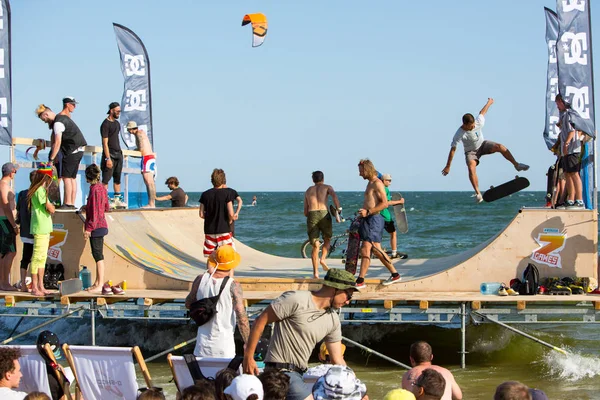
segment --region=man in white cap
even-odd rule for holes
[[[155,208],[156,193],[155,182],[154,183],[156,172],[156,158],[154,153],[153,153],[151,144],[146,132],[138,128],[136,121],[129,121],[126,126],[127,131],[135,137],[138,149],[142,154],[141,170],[144,182],[147,188],[148,198],[149,200],[147,208]]]
[[[264,394],[262,383],[256,376],[244,374],[235,377],[229,386],[225,389],[223,393],[232,397],[233,400],[246,400],[252,395],[257,395],[256,400],[263,400]]]
[[[17,290],[9,283],[9,278],[12,262],[16,254],[16,237],[19,231],[19,228],[15,220],[16,207],[15,194],[11,186],[11,182],[14,178],[18,168],[15,164],[9,162],[2,165],[2,177],[0,180],[0,290],[11,291]]]

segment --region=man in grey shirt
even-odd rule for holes
[[[453,138],[446,165],[442,172],[444,176],[449,174],[452,161],[459,141],[463,143],[465,154],[465,159],[468,167],[469,179],[475,191],[475,199],[477,203],[483,202],[483,198],[479,189],[478,178],[476,169],[482,156],[499,152],[512,164],[517,171],[525,171],[529,169],[528,165],[517,162],[509,150],[504,145],[487,140],[484,140],[482,129],[485,123],[485,115],[490,107],[494,102],[492,98],[488,98],[486,105],[480,111],[476,119],[469,113],[462,116],[462,125],[458,129]]]
[[[332,364],[345,365],[342,354],[341,341],[341,324],[336,310],[349,303],[356,289],[354,275],[342,269],[330,269],[324,279],[322,288],[314,292],[306,291],[292,291],[286,292],[272,302],[254,322],[244,353],[244,373],[257,375],[259,371],[253,356],[258,342],[267,324],[274,323],[275,325],[265,363],[265,370],[272,369],[280,370],[290,377],[290,382],[287,400],[302,400],[310,398],[311,393],[302,380],[302,374],[307,370],[309,357],[317,344],[324,339]]]

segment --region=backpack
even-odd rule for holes
[[[537,268],[533,263],[529,263],[523,273],[523,278],[519,287],[518,291],[520,295],[534,295],[538,293],[539,285],[539,272]]]
[[[205,380],[209,381],[213,381],[216,379],[212,377],[206,377],[202,372],[195,355],[191,354],[182,354],[185,361],[191,376],[195,385]],[[240,367],[243,361],[243,356],[238,356],[233,358],[225,369],[230,369],[237,374]]]
[[[51,263],[47,263],[43,279],[44,288],[51,290],[59,290],[58,282],[64,280],[64,267],[62,263],[55,264]]]
[[[224,289],[226,284],[230,277],[226,276],[223,280],[218,295],[198,300],[190,304],[190,317],[195,321],[198,326],[201,326],[210,321],[214,316],[217,312],[216,307],[219,300],[221,294]]]

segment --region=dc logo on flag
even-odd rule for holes
[[[138,55],[132,56],[134,55],[125,54],[124,57],[125,72],[127,76],[137,75],[141,76],[145,76],[145,60],[143,55]]]
[[[574,10],[577,10],[583,12],[585,11],[585,4],[586,0],[564,0],[562,1],[563,11],[566,12],[570,12]]]
[[[126,101],[127,103],[124,108],[124,111],[146,111],[147,105],[147,100],[146,89],[136,91],[132,90],[126,90]]]
[[[550,40],[548,41],[549,53],[549,63],[551,64],[555,64],[557,63],[556,44],[556,40]]]
[[[571,102],[571,106],[574,110],[578,112],[580,116],[584,119],[590,119],[589,94],[589,87],[585,86],[581,88],[570,86],[566,86],[566,96],[568,97],[572,95]]]
[[[563,44],[565,52],[564,54],[565,62],[568,65],[578,63],[582,65],[587,65],[587,59],[588,61],[587,52],[588,48],[587,43],[587,37],[585,32],[578,33],[566,32],[562,35],[561,40],[565,44]]]

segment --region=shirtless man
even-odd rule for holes
[[[362,218],[359,230],[360,238],[362,242],[361,251],[361,264],[359,276],[356,281],[356,287],[360,290],[366,288],[364,280],[370,265],[370,256],[373,249],[377,257],[391,273],[391,277],[381,283],[385,286],[400,282],[401,278],[399,274],[391,263],[381,247],[384,225],[384,219],[380,212],[388,207],[388,203],[383,182],[378,177],[377,172],[372,162],[367,159],[363,159],[358,163],[359,175],[368,182],[364,195],[363,207],[358,210],[358,217]]]
[[[410,348],[410,360],[412,368],[403,375],[402,382],[402,388],[407,390],[412,391],[414,385],[421,374],[426,369],[433,369],[442,375],[446,382],[445,390],[441,400],[461,400],[463,396],[460,387],[456,382],[451,372],[445,368],[432,364],[433,357],[431,345],[423,341],[419,341],[412,344]]]
[[[134,121],[129,121],[126,126],[127,131],[135,137],[138,149],[141,152],[142,156],[141,170],[144,182],[147,188],[147,192],[149,201],[148,205],[143,208],[155,208],[156,193],[155,182],[154,182],[156,171],[156,158],[154,154],[148,137],[145,131],[138,129],[137,123]]]
[[[312,174],[313,185],[306,190],[304,198],[304,214],[307,218],[307,231],[309,239],[313,248],[311,255],[314,278],[319,278],[318,263],[320,263],[326,272],[329,269],[326,263],[326,259],[330,246],[330,242],[332,235],[332,220],[328,210],[327,200],[330,195],[335,207],[341,211],[339,200],[332,186],[324,184],[324,174],[320,171],[314,171]],[[320,245],[319,236],[321,233],[323,237],[323,244],[321,256],[319,261],[319,251]]]
[[[19,228],[15,220],[16,205],[15,198],[15,194],[11,186],[11,182],[16,174],[18,167],[12,163],[5,163],[2,167],[2,177],[0,180],[0,290],[7,291],[15,291],[17,289],[10,285],[9,278],[12,262],[16,254],[16,237],[19,232]]]

